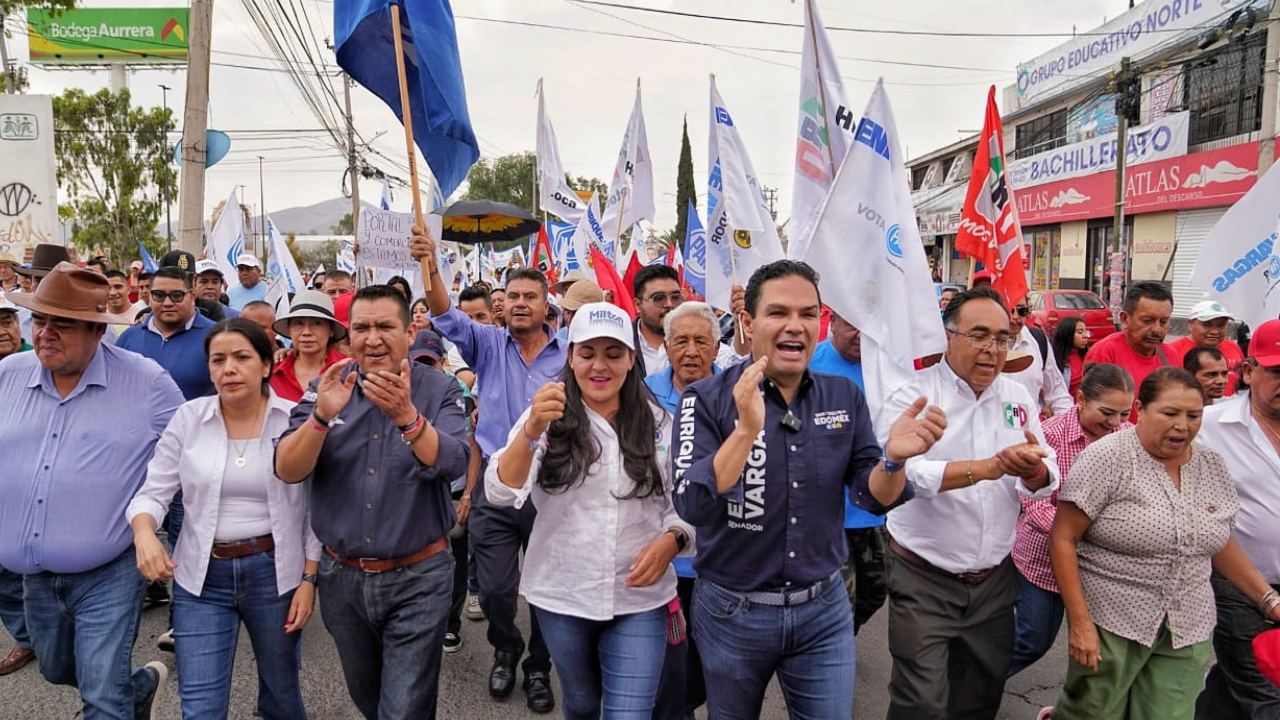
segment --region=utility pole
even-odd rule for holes
[[[1276,27],[1280,20],[1280,3],[1272,3],[1267,22],[1267,40],[1265,49],[1259,153],[1258,178],[1273,164],[1275,157],[1275,137],[1277,129],[1277,120],[1278,84],[1280,76],[1277,71],[1277,62],[1280,62],[1280,27]]]
[[[351,81],[347,73],[342,74],[345,103],[347,131],[349,174],[351,186],[352,214],[352,226],[353,234],[357,234],[359,223],[360,204],[359,195],[359,173],[352,116],[351,95]]]
[[[1127,160],[1127,133],[1130,120],[1138,120],[1140,96],[1139,75],[1132,72],[1130,57],[1123,57],[1116,79],[1117,144],[1115,177],[1116,183],[1112,240],[1116,251],[1123,251],[1128,248],[1124,232],[1125,202],[1125,179]],[[1110,243],[1105,243],[1103,260],[1104,276],[1111,265],[1111,257],[1112,251]],[[1105,283],[1102,288],[1106,304],[1111,305],[1110,283]],[[1132,91],[1135,84],[1139,84],[1136,92]]]
[[[199,254],[204,244],[203,223],[206,159],[206,144],[211,26],[212,20],[212,0],[191,0],[188,31],[189,37],[189,50],[182,144],[182,156],[183,160],[181,176],[178,245],[180,249]]]
[[[260,155],[257,157],[259,161],[260,198],[259,231],[260,241],[261,245],[259,249],[259,254],[268,248],[268,243],[266,223],[265,188],[263,181],[263,166],[264,156]]]
[[[172,251],[173,237],[171,214],[171,199],[168,185],[166,182],[163,193],[165,205],[166,227],[166,247],[167,251]],[[171,88],[161,83],[158,87],[162,90],[162,104],[166,114],[168,116],[167,97],[167,93]],[[166,123],[166,128],[164,144],[167,153],[168,141],[168,126]]]

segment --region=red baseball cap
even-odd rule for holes
[[[993,282],[994,278],[994,275],[991,271],[983,269],[977,271],[973,274],[971,282],[972,286],[976,286],[978,282],[982,281]]]
[[[1280,319],[1273,319],[1262,324],[1253,331],[1249,345],[1249,356],[1255,360],[1259,365],[1266,367],[1280,366]]]
[[[1275,685],[1280,688],[1280,629],[1270,629],[1255,636],[1252,642],[1256,665],[1261,673]]]

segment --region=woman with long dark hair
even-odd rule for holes
[[[213,325],[205,340],[206,357],[216,394],[191,400],[179,407],[158,443],[143,485],[125,512],[134,532],[138,571],[150,581],[174,578],[173,625],[182,717],[187,720],[213,720],[227,717],[236,645],[242,623],[253,647],[258,673],[258,714],[267,720],[298,720],[306,718],[299,682],[300,632],[313,614],[321,544],[309,528],[307,483],[288,485],[277,480],[273,466],[274,439],[287,430],[292,403],[279,397],[268,386],[274,349],[262,328],[247,319],[235,318]],[[171,557],[154,534],[179,488],[186,508],[185,525]]]
[[[1062,319],[1055,332],[1052,343],[1058,370],[1063,376],[1072,399],[1076,397],[1084,375],[1084,356],[1089,344],[1090,333],[1082,318],[1071,316]]]
[[[508,445],[493,455],[484,480],[488,500],[495,505],[520,506],[531,499],[538,509],[521,578],[521,591],[535,611],[560,677],[565,718],[649,719],[653,710],[669,634],[673,643],[683,639],[682,616],[668,608],[676,596],[676,578],[669,561],[680,551],[691,551],[692,529],[675,514],[666,452],[672,418],[652,402],[635,363],[634,335],[629,317],[613,304],[593,303],[580,307],[570,327],[568,360],[562,382],[543,385],[510,433]]]

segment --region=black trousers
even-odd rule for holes
[[[520,574],[519,560],[521,551],[526,549],[536,513],[531,503],[526,503],[521,509],[491,506],[485,497],[482,483],[477,483],[473,497],[473,509],[468,523],[473,557],[476,564],[480,603],[487,621],[487,639],[495,651],[505,651],[521,657],[526,649],[523,637],[515,621],[517,611]],[[536,617],[530,607],[529,657],[523,663],[524,672],[550,672],[551,660]]]
[[[1253,637],[1273,627],[1264,620],[1254,604],[1221,575],[1214,573],[1211,578],[1217,609],[1217,624],[1214,631],[1213,644],[1217,662],[1208,675],[1205,687],[1197,700],[1196,720],[1280,720],[1280,690],[1258,671],[1252,647]]]
[[[885,553],[889,602],[889,648],[893,659],[887,720],[992,720],[999,711],[1007,672],[1012,659],[1015,632],[1014,609],[1020,578],[1009,557],[989,576],[977,584],[967,584],[931,569],[915,566],[889,550]]]

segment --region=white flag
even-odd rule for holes
[[[796,146],[791,219],[788,226],[790,241],[787,254],[793,258],[803,258],[820,207],[847,152],[858,122],[849,105],[832,49],[815,0],[805,0],[805,31],[802,48],[799,117]]]
[[[1206,297],[1217,300],[1240,319],[1255,329],[1264,322],[1280,317],[1280,249],[1277,245],[1280,237],[1280,162],[1272,166],[1245,196],[1236,202],[1215,225],[1205,240],[1190,279],[1192,286],[1206,289]],[[1183,183],[1187,187],[1193,186],[1193,179]]]
[[[290,295],[305,289],[301,273],[293,255],[289,250],[285,241],[269,216],[266,219],[268,238],[268,252],[267,275],[269,279],[283,283],[283,290]]]
[[[607,248],[603,229],[599,220],[596,215],[598,204],[597,196],[594,192],[589,201],[585,204],[583,214],[571,238],[574,255],[578,260],[580,269],[588,275],[590,279],[595,280],[596,276],[593,264],[591,263],[588,243],[595,245],[598,249],[608,257],[612,258],[612,248]]]
[[[356,272],[356,262],[354,246],[354,241],[351,239],[341,239],[336,257],[336,269],[348,272],[354,275]]]
[[[640,86],[637,81],[636,95],[630,119],[622,142],[601,221],[607,240],[615,246],[622,230],[630,227],[641,219],[652,219],[655,213],[652,164],[648,146],[641,102]]]
[[[911,199],[896,126],[883,84],[878,82],[864,113],[862,123],[818,215],[804,261],[819,271],[822,297],[832,310],[861,331],[864,380],[869,409],[878,429],[887,430],[877,418],[884,401],[896,387],[912,378],[915,359],[945,351],[946,340]]]
[[[769,211],[758,179],[734,122],[718,92],[713,75],[710,84],[710,136],[707,240],[710,248],[707,259],[707,303],[722,309],[730,309],[731,284],[745,285],[751,274],[761,266],[784,257],[775,222]]]
[[[380,202],[380,208],[383,210],[391,210],[391,193],[388,180],[384,177],[382,184]]]
[[[536,143],[536,155],[537,177],[539,189],[539,208],[575,225],[581,218],[584,210],[583,202],[568,183],[560,160],[556,135],[546,111],[541,77],[537,86],[538,110],[538,123]]]
[[[235,278],[237,271],[237,258],[245,252],[244,239],[244,220],[237,195],[233,189],[226,202],[218,220],[209,236],[206,248],[206,258],[215,261],[226,278]]]

